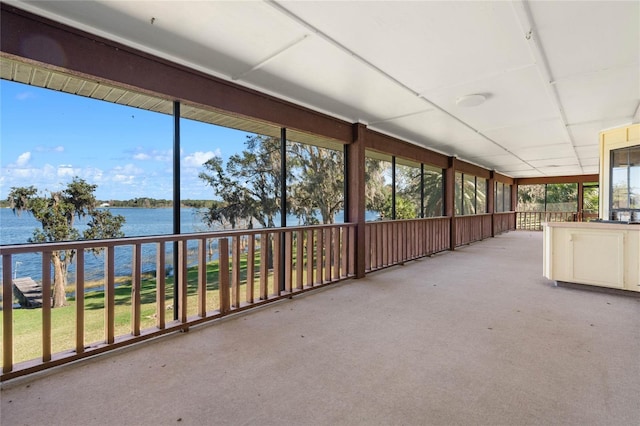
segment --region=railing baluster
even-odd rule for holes
[[[51,263],[52,253],[49,251],[44,251],[42,255],[42,356],[43,362],[51,361],[51,287]]]
[[[3,335],[2,339],[3,351],[3,364],[2,369],[3,373],[10,373],[13,369],[13,298],[12,269],[13,265],[12,260],[12,255],[8,254],[2,254],[3,278],[3,298],[2,302],[3,314]]]
[[[166,284],[166,260],[165,241],[157,242],[156,257],[156,327],[161,330],[165,328],[165,314]]]
[[[178,304],[178,318],[181,323],[187,323],[188,293],[187,257],[187,240],[179,240],[178,245],[178,263],[177,267],[178,293],[179,297]]]
[[[313,278],[313,268],[314,260],[313,256],[314,250],[313,251],[314,245],[314,239],[313,234],[314,236],[313,230],[306,230],[306,264],[307,278],[306,280],[307,286],[313,286],[314,281]]]
[[[77,250],[75,257],[76,261],[75,299],[76,307],[76,353],[84,353],[84,339],[85,317],[84,313],[85,299],[84,289],[85,283],[85,250],[81,248]]]
[[[355,248],[356,240],[356,229],[355,225],[349,227],[349,274],[354,275],[356,274],[355,266],[356,258]]]
[[[325,243],[324,241],[325,251],[325,281],[332,281],[332,271],[331,267],[332,263],[332,231],[329,227],[324,230]]]
[[[232,270],[232,308],[240,308],[240,267],[241,263],[240,258],[240,235],[233,236],[232,249],[232,258],[231,262]]]
[[[388,230],[389,224],[386,222],[382,222],[380,225],[380,233],[378,237],[381,243],[381,253],[382,257],[379,266],[380,268],[384,267],[388,265],[388,257],[389,247]]]
[[[342,237],[340,245],[341,250],[340,259],[342,260],[341,269],[341,277],[345,277],[349,276],[349,262],[350,260],[348,248],[349,246],[350,237],[349,233],[351,228],[344,226],[346,227],[340,227],[340,234]]]
[[[323,229],[318,227],[316,235],[316,284],[323,284],[323,242],[324,244]]]
[[[218,240],[219,260],[219,286],[220,308],[221,314],[227,314],[230,310],[229,273],[229,243],[227,238],[223,237]]]
[[[304,231],[298,230],[296,233],[296,289],[301,290],[303,289],[303,283],[304,249]]]
[[[202,318],[206,317],[207,289],[207,261],[206,256],[207,242],[207,238],[201,238],[198,242],[198,289],[197,294],[198,316]]]
[[[332,279],[336,280],[340,278],[340,268],[341,264],[340,259],[340,228],[334,226],[331,230],[332,237],[333,251],[333,272]]]
[[[141,251],[141,244],[138,243],[133,246],[132,263],[132,273],[131,300],[132,308],[131,313],[132,317],[131,326],[131,332],[134,337],[140,335],[141,315],[141,260],[142,256]]]
[[[105,344],[113,344],[115,340],[115,249],[113,245],[109,245],[106,249],[105,254],[105,332]]]
[[[370,223],[365,224],[365,246],[359,249],[365,249],[365,272],[372,271],[372,252],[374,245],[374,238],[372,238],[373,233],[375,224]]]
[[[268,300],[268,269],[269,259],[268,254],[269,237],[267,233],[261,233],[260,236],[260,296],[261,300]]]
[[[246,302],[250,304],[254,304],[254,295],[255,273],[255,234],[250,234],[248,237],[248,244],[247,267],[246,290]]]
[[[293,237],[292,232],[288,231],[284,231],[285,233],[285,283],[285,292],[292,293],[293,273],[292,263],[293,261],[293,241],[292,243]]]
[[[273,294],[276,296],[280,296],[281,292],[280,286],[281,266],[281,232],[274,232],[273,237]]]

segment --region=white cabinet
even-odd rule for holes
[[[636,291],[640,291],[640,225],[631,225],[585,222],[579,223],[547,223],[544,228],[544,276],[548,279]]]

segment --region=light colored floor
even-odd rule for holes
[[[347,281],[336,286],[288,300],[108,356],[84,362],[29,380],[20,379],[2,384],[1,425],[363,425],[450,425],[455,424],[488,425],[560,424],[565,425],[640,425],[640,298],[558,287],[542,277],[542,233],[513,232],[463,248],[368,275],[365,279]]]

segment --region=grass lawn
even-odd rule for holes
[[[39,358],[42,352],[42,309],[13,309],[13,320],[14,363]],[[75,349],[76,307],[75,298],[69,297],[67,301],[68,306],[52,309],[52,353]],[[85,323],[84,338],[85,346],[104,341],[105,318],[103,290],[85,292],[85,304],[84,311]],[[132,329],[131,277],[120,277],[115,292],[115,336],[130,334]],[[156,281],[154,275],[146,275],[142,277],[141,294],[141,330],[156,327]],[[207,312],[219,309],[219,293],[218,289],[219,265],[217,260],[207,264]],[[189,317],[197,315],[197,284],[198,272],[197,267],[190,267],[188,271],[188,281],[187,313]],[[165,298],[166,322],[173,320],[173,277],[167,277]],[[247,255],[240,259],[241,300],[245,302],[246,294]],[[255,268],[254,301],[259,299],[259,253],[256,253]],[[268,282],[270,295],[272,292],[273,278],[270,272]],[[0,335],[2,332],[2,325],[0,321]],[[0,358],[2,349],[0,346]]]

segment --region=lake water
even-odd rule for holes
[[[169,208],[150,209],[138,208],[113,208],[110,212],[124,216],[126,221],[123,225],[122,230],[127,237],[161,235],[173,234],[173,210]],[[27,243],[35,228],[40,228],[40,223],[27,213],[16,216],[11,209],[0,209],[0,245]],[[39,256],[26,254],[13,256],[13,266],[14,276],[21,277],[27,276],[39,280],[41,276],[42,263]],[[181,212],[181,233],[203,232],[208,230],[203,223],[197,209],[183,208]],[[86,280],[93,280],[102,278],[104,269],[103,255],[95,256],[87,251],[85,258],[85,270]],[[116,275],[129,275],[131,271],[131,259],[132,255],[130,247],[116,247]],[[143,271],[151,271],[155,269],[155,253],[156,249],[154,244],[145,244],[143,248]],[[167,244],[167,264],[172,262],[172,244]],[[77,228],[81,231],[86,228],[88,220],[77,221]],[[69,268],[70,280],[74,278],[75,270],[73,263]]]
[[[169,208],[150,209],[142,208],[111,208],[112,213],[124,216],[126,221],[123,225],[122,230],[127,237],[165,235],[173,233],[173,209]],[[17,217],[10,208],[1,208],[0,213],[0,244],[26,244],[36,228],[40,228],[40,224],[29,214],[24,213]],[[12,260],[14,277],[31,277],[36,280],[42,279],[42,264],[40,256],[33,254],[24,255],[15,255]],[[181,233],[204,232],[208,230],[201,219],[200,210],[191,208],[182,208],[181,213]],[[104,269],[103,255],[96,256],[88,251],[85,255],[85,276],[87,281],[103,279]],[[131,247],[117,247],[115,251],[116,276],[125,276],[131,274],[131,266],[132,252]],[[142,268],[143,272],[155,271],[156,244],[144,244],[142,248],[143,263]],[[171,264],[173,259],[172,254],[173,244],[167,244],[167,264]],[[69,281],[73,282],[75,274],[75,264],[69,266]],[[292,216],[287,219],[291,227],[298,225],[298,219]],[[87,220],[77,222],[77,228],[82,231],[86,226]],[[367,214],[367,220],[374,220],[376,215],[371,212]],[[192,240],[188,249],[195,249],[197,242]],[[195,265],[195,256],[188,262]],[[339,213],[335,219],[341,219],[343,214]],[[280,223],[277,217],[275,223]],[[2,268],[0,263],[0,278]]]

